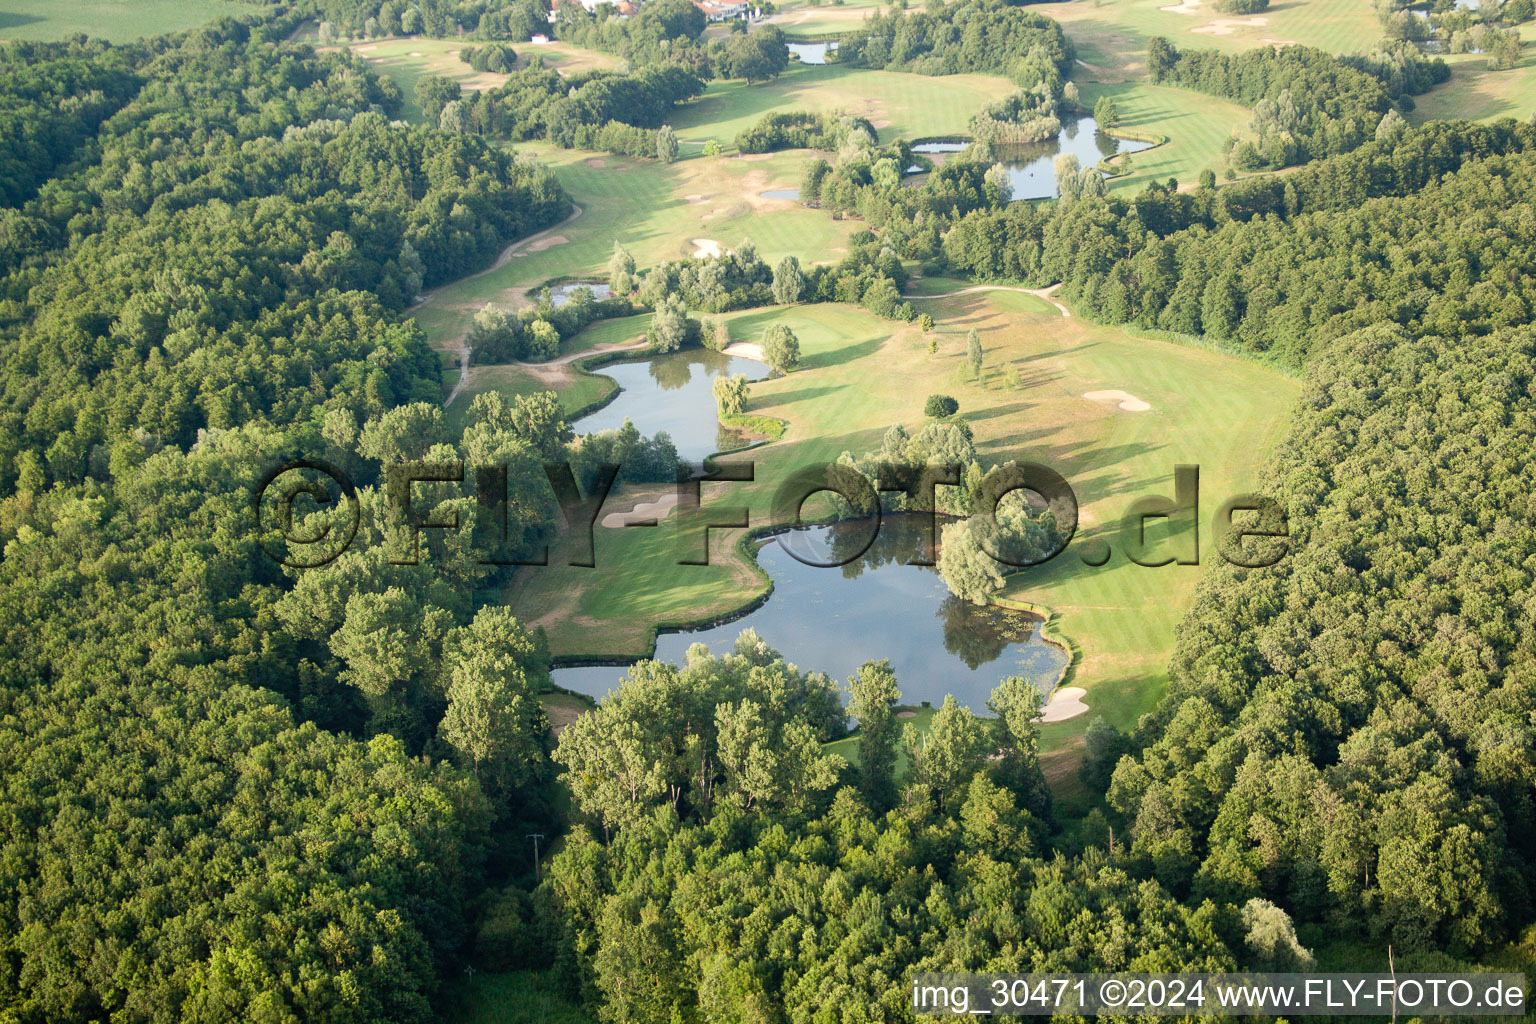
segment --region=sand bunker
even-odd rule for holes
[[[655,502],[639,502],[626,512],[615,512],[604,516],[599,523],[606,528],[624,528],[632,523],[662,519],[677,505],[678,495],[674,492],[661,495]]]
[[[1124,411],[1135,412],[1141,412],[1150,410],[1151,406],[1130,393],[1116,389],[1092,391],[1084,393],[1083,397],[1090,400],[1099,401],[1114,401],[1118,403],[1118,408]]]
[[[693,257],[700,258],[719,257],[722,253],[720,244],[716,240],[705,238],[694,238],[689,241],[694,246]]]
[[[1082,700],[1087,691],[1080,687],[1064,687],[1056,689],[1043,710],[1040,721],[1044,723],[1058,722],[1075,717],[1088,711],[1090,707]]]
[[[726,355],[746,358],[762,362],[766,361],[762,347],[759,343],[751,342],[734,342],[721,351]]]
[[[1167,12],[1188,15],[1196,14],[1200,6],[1199,0],[1181,0],[1181,2],[1176,4],[1162,7],[1160,9]]]
[[[1267,18],[1257,17],[1245,19],[1218,19],[1207,24],[1190,29],[1191,33],[1221,36],[1230,35],[1240,28],[1249,27],[1261,27],[1267,25]]]
[[[910,719],[916,717],[916,711],[905,710],[897,713],[897,717],[901,719]]]
[[[559,245],[567,244],[570,240],[564,235],[553,235],[538,239],[525,247],[523,251],[516,255],[522,255],[526,253],[532,253],[541,252],[549,248]]]
[[[695,205],[703,203],[707,199],[706,195],[694,193],[696,194],[689,194],[684,197],[688,204]]]
[[[602,168],[606,166],[606,161],[601,158],[590,158],[584,161],[585,165],[592,168]]]
[[[407,56],[414,57],[420,57],[424,54],[420,51],[410,51]]]
[[[751,162],[766,161],[772,159],[773,154],[769,153],[763,153],[761,154],[740,154],[732,159]]]

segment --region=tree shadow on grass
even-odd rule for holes
[[[43,19],[30,15],[12,12],[0,11],[0,31],[14,28],[42,21]]]

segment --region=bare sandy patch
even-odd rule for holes
[[[723,253],[719,241],[707,238],[694,238],[689,241],[694,246],[693,257],[702,258],[718,257]]]
[[[568,244],[569,239],[563,235],[544,236],[525,247],[524,253],[533,253],[540,252],[558,245]]]
[[[1252,27],[1262,27],[1267,25],[1267,18],[1257,17],[1246,19],[1217,19],[1207,24],[1190,29],[1191,33],[1224,36],[1232,34],[1241,28]]]
[[[1064,687],[1055,690],[1050,700],[1044,707],[1040,720],[1043,724],[1067,720],[1087,712],[1090,707],[1082,700],[1087,691],[1080,687]]]
[[[635,523],[659,520],[666,517],[678,502],[678,496],[675,491],[660,495],[655,501],[637,503],[627,511],[609,513],[603,517],[599,524],[606,528],[622,528]]]
[[[1095,401],[1111,401],[1116,402],[1119,409],[1131,412],[1143,412],[1152,409],[1149,404],[1126,391],[1115,389],[1107,389],[1084,393],[1083,398]]]
[[[762,362],[766,361],[762,346],[755,342],[734,342],[721,351],[726,355],[751,359]]]

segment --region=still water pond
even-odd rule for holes
[[[1065,121],[1063,128],[1055,140],[1025,145],[997,146],[993,150],[1009,174],[1015,200],[1045,199],[1060,196],[1055,181],[1054,163],[1057,156],[1070,153],[1076,156],[1083,167],[1093,167],[1101,158],[1142,151],[1153,147],[1151,142],[1116,138],[1099,131],[1091,115]],[[930,154],[959,152],[967,148],[968,143],[955,141],[921,143],[912,147],[914,152]]]
[[[765,604],[732,622],[695,631],[659,634],[655,659],[681,663],[689,645],[702,642],[717,654],[728,652],[741,631],[750,627],[800,669],[822,671],[842,682],[867,659],[890,658],[905,702],[941,704],[947,693],[979,713],[986,713],[985,701],[998,682],[1013,674],[1032,680],[1047,696],[1069,660],[1065,650],[1040,638],[1041,619],[996,607],[981,608],[953,597],[933,568],[903,564],[919,550],[920,522],[912,517],[888,516],[874,542],[862,556],[842,567],[826,568],[803,564],[784,548],[789,543],[800,556],[828,562],[827,553],[856,551],[869,534],[865,522],[810,527],[760,542],[756,558],[775,583]],[[620,666],[556,668],[552,678],[558,686],[600,698],[616,687],[626,671]]]
[[[556,307],[560,307],[571,301],[576,291],[583,288],[590,290],[595,300],[603,300],[611,297],[611,289],[609,284],[605,282],[583,281],[561,283],[550,287],[550,295],[552,304]]]
[[[787,43],[787,47],[791,56],[798,56],[801,63],[809,65],[823,65],[827,63],[827,53],[835,51],[838,47],[838,42],[834,40],[823,42],[805,42],[801,43],[791,42]]]
[[[737,446],[733,431],[722,438],[712,389],[715,376],[742,374],[753,380],[769,376],[770,369],[761,362],[702,349],[690,349],[645,360],[608,365],[594,371],[617,381],[622,390],[607,406],[571,424],[579,434],[620,428],[627,417],[642,434],[649,436],[659,431],[668,431],[682,459],[696,463],[715,451]]]

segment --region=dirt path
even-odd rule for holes
[[[1046,301],[1056,308],[1066,318],[1071,318],[1072,314],[1068,308],[1052,296],[1061,287],[1059,283],[1045,289],[1030,289],[1014,286],[990,285],[978,285],[951,292],[932,295],[911,296],[907,298],[938,299],[990,291],[1000,291],[1021,293],[1035,296]]]
[[[503,268],[522,250],[536,243],[568,225],[582,215],[583,208],[573,203],[573,211],[567,218],[555,225],[515,241],[503,250],[487,269],[456,279],[422,295],[406,312],[412,312],[432,303],[444,287],[480,278]],[[458,339],[454,349],[459,359],[459,378],[444,402],[444,407],[450,406],[467,385],[470,374],[470,352],[466,334]]]
[[[628,343],[602,347],[575,352],[544,362],[514,362],[503,364],[523,369],[543,384],[555,387],[568,383],[571,377],[565,368],[578,359],[606,352],[643,350],[649,343],[643,338]],[[461,367],[460,379],[443,403],[445,408],[451,405],[470,382],[473,376],[466,364]],[[464,347],[459,350],[466,354],[461,357],[467,362],[468,348]]]
[[[581,206],[573,204],[573,212],[565,219],[557,224],[520,239],[512,243],[500,253],[492,265],[483,270],[455,279],[421,295],[416,302],[408,308],[407,312],[413,311],[431,303],[443,288],[479,278],[503,268],[522,250],[570,224],[581,216],[584,211]]]

